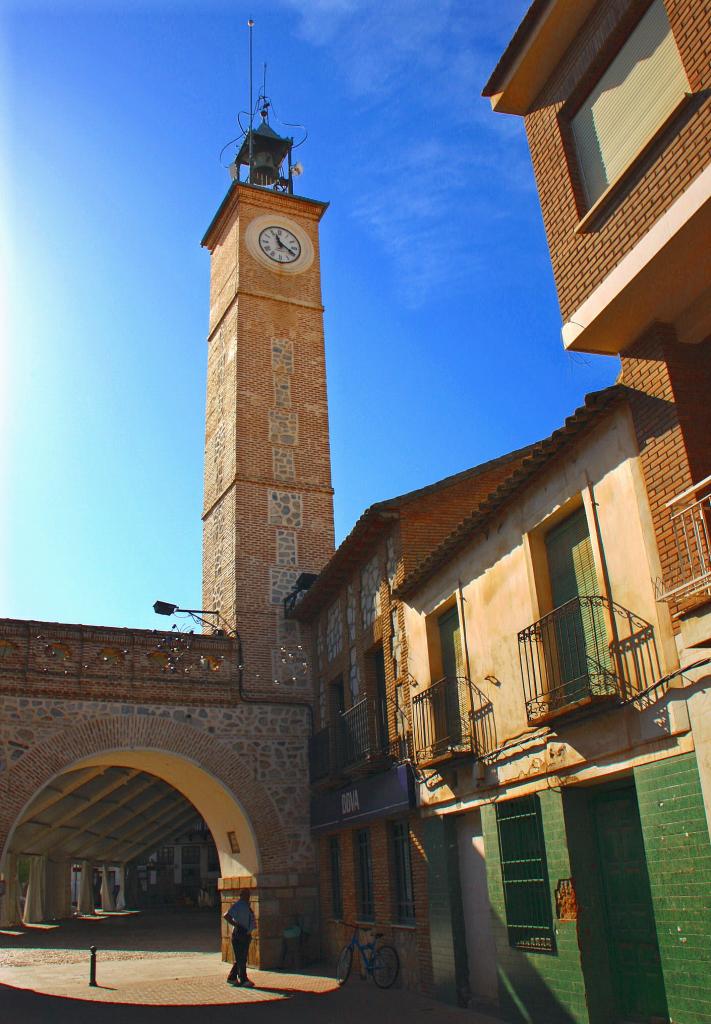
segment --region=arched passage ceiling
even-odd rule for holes
[[[11,848],[15,854],[48,854],[54,859],[84,859],[109,863],[121,863],[150,852],[163,843],[186,831],[189,826],[200,821],[200,814],[189,801],[169,784],[151,774],[134,768],[98,765],[67,772],[59,776],[37,794],[23,815],[12,839]]]

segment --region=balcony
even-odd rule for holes
[[[711,599],[711,475],[683,492],[668,503],[676,550],[676,562],[663,593],[665,599],[673,598],[676,602],[685,604],[700,599]]]
[[[333,782],[359,774],[366,774],[385,769],[409,759],[411,751],[410,731],[405,711],[390,700],[382,704],[367,696],[340,715],[335,723],[315,733],[309,742],[309,774],[311,783]]]
[[[431,765],[466,755],[481,756],[493,747],[495,740],[492,705],[481,691],[465,676],[443,677],[412,699],[414,759],[421,765]]]
[[[649,689],[661,676],[653,626],[633,613],[601,596],[585,596],[573,599],[518,633],[518,640],[522,679],[529,723],[537,724],[561,715],[589,710],[592,706],[622,703]]]

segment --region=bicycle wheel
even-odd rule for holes
[[[350,974],[352,963],[353,951],[350,945],[343,948],[340,953],[338,958],[336,972],[336,979],[341,986],[346,982]]]
[[[372,971],[374,980],[377,985],[382,988],[387,988],[393,985],[399,973],[399,959],[396,951],[392,946],[385,945],[378,948],[374,954]]]

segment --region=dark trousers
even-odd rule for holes
[[[251,937],[249,934],[237,935],[237,929],[233,929],[232,938],[232,943],[235,960],[228,977],[231,980],[237,979],[241,984],[247,980],[247,960]]]

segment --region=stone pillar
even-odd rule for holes
[[[253,890],[251,905],[257,921],[257,930],[250,947],[249,966],[264,969],[277,969],[281,966],[283,935],[284,930],[298,922],[306,933],[303,952],[306,960],[317,959],[319,950],[318,922],[319,916],[317,876],[313,873],[286,872],[282,873],[262,873],[256,878],[249,876],[223,878],[218,881],[223,915],[238,898],[241,889],[246,888]],[[225,962],[232,962],[231,927],[222,919],[222,957]]]
[[[60,920],[71,916],[71,881],[70,864],[65,860],[57,861],[49,860],[47,864],[47,890],[46,913],[49,920]]]
[[[1,875],[4,883],[4,893],[0,899],[0,927],[6,928],[11,927],[19,923],[21,918],[19,898],[20,893],[17,875],[17,860],[15,854],[8,853]]]

